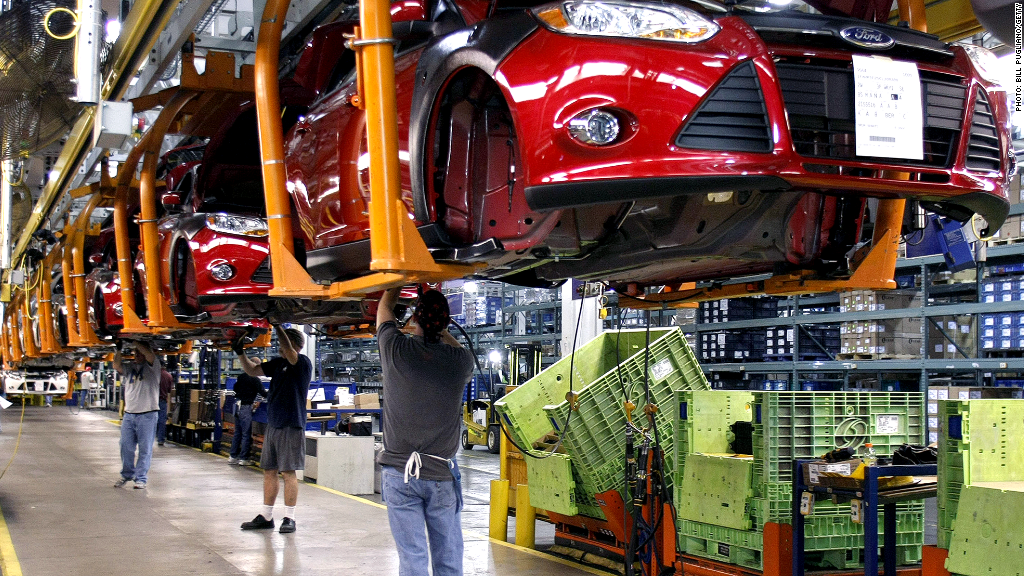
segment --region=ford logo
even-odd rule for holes
[[[840,34],[843,39],[850,43],[864,48],[880,50],[890,48],[895,44],[895,40],[891,37],[883,32],[872,28],[861,26],[850,26],[841,30]]]

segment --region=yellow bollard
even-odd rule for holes
[[[508,519],[508,506],[509,480],[491,480],[490,489],[490,504],[489,537],[503,541],[507,541]]]
[[[516,513],[515,544],[527,548],[535,548],[535,508],[530,505],[529,492],[529,486],[524,484],[519,484],[516,488]]]

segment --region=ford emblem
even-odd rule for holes
[[[869,27],[861,26],[850,26],[841,30],[840,34],[843,39],[850,43],[864,48],[880,50],[890,48],[895,44],[895,40],[891,37],[883,32]]]

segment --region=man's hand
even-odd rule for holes
[[[244,348],[244,336],[238,338],[231,343],[231,349],[239,356],[245,355]]]
[[[397,287],[386,290],[378,303],[376,320],[378,328],[382,324],[389,321],[398,321],[394,313],[394,308],[397,303],[398,297],[401,291],[401,287]]]

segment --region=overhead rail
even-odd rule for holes
[[[434,261],[400,196],[395,79],[390,6],[388,0],[360,0],[360,24],[349,46],[356,54],[360,102],[365,103],[370,177],[370,198],[369,209],[371,260],[368,275],[325,286],[314,281],[295,258],[291,206],[286,184],[278,75],[278,64],[282,32],[289,5],[289,0],[268,0],[260,25],[256,51],[256,100],[264,189],[267,211],[273,288],[269,292],[270,296],[307,299],[360,299],[373,292],[417,282],[434,282],[467,276],[477,270],[474,266],[439,264]]]

